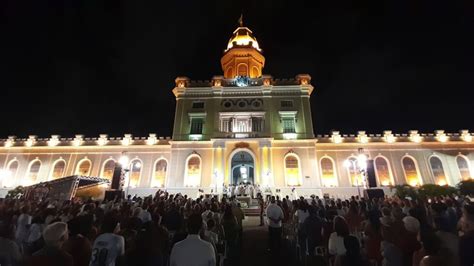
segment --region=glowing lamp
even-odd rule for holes
[[[123,166],[127,166],[129,161],[129,160],[128,156],[124,155],[122,155],[119,160],[119,164]]]
[[[369,137],[367,136],[365,131],[360,131],[358,132],[358,136],[357,138],[359,142],[364,144],[369,142]]]
[[[36,142],[36,136],[32,135],[31,134],[27,140],[26,139],[25,145],[28,147],[32,147]]]
[[[141,167],[141,163],[140,162],[136,162],[134,165],[135,168],[140,169]]]
[[[416,185],[417,187],[418,183],[416,180],[412,180],[411,182],[410,180],[410,185],[415,187]]]
[[[100,146],[105,146],[108,142],[108,137],[107,139],[108,135],[106,134],[100,134],[98,140],[97,139],[97,144]]]
[[[132,144],[133,141],[132,136],[131,134],[125,134],[123,139],[121,140],[121,144],[124,146],[130,146],[128,145]]]
[[[341,135],[340,136],[339,131],[333,131],[332,134],[331,138],[332,142],[337,144],[342,143],[343,139]]]
[[[297,134],[295,133],[283,133],[283,138],[286,140],[295,140],[297,138]]]
[[[388,130],[384,131],[384,141],[388,143],[394,143],[396,141],[396,137],[393,135],[392,131]]]
[[[157,136],[156,138],[156,134],[150,133],[149,136],[146,141],[146,144],[152,146],[150,145],[155,145],[158,141]]]
[[[351,161],[350,160],[346,160],[343,162],[343,166],[346,168],[350,168],[352,165]]]
[[[410,133],[410,137],[409,137],[412,142],[419,143],[422,141],[423,137],[421,137],[417,130],[411,130]]]
[[[446,186],[447,185],[446,181],[442,179],[443,180],[439,180],[438,183],[439,186]]]
[[[444,130],[438,130],[434,133],[436,133],[436,139],[439,141],[444,143],[445,142],[449,140],[449,138],[444,132]]]
[[[83,140],[83,135],[75,135],[75,137],[73,141],[72,142],[73,146],[76,146],[77,147],[82,145],[84,141]]]
[[[7,140],[5,141],[4,146],[7,148],[9,148],[13,146],[15,141],[15,137],[13,136],[9,136]]]
[[[390,184],[390,182],[386,180],[385,180],[381,182],[382,186],[389,186]]]
[[[60,141],[59,139],[59,135],[52,135],[50,139],[47,143],[48,143],[48,146],[53,147],[58,145]]]
[[[190,140],[194,141],[198,141],[202,139],[202,134],[190,134],[189,137]]]
[[[365,154],[359,154],[357,158],[357,162],[359,167],[363,169],[366,169],[367,167],[367,158]]]
[[[461,139],[466,142],[472,142],[473,138],[471,134],[468,130],[461,130]]]

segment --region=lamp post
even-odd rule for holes
[[[348,159],[344,161],[344,167],[348,169],[349,175],[351,175],[351,168],[356,171],[356,173],[360,174],[362,178],[362,184],[365,190],[366,188],[366,180],[367,160],[367,156],[364,152],[363,148],[359,148],[358,151],[358,155],[356,160],[350,160]],[[359,180],[359,177],[357,177],[356,180],[356,185],[358,190],[358,194],[360,198],[361,196]]]

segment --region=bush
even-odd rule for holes
[[[395,195],[401,199],[405,199],[407,197],[411,197],[412,199],[416,199],[418,196],[416,189],[416,188],[410,186],[406,184],[402,185],[396,185],[392,187],[392,190],[395,189]]]
[[[466,196],[470,195],[474,195],[474,180],[472,179],[468,179],[470,180],[465,180],[458,183],[457,188],[459,189],[459,193],[462,195],[466,195]]]
[[[435,185],[436,184],[424,184],[426,185],[422,185],[418,190],[418,193],[421,198],[434,197],[446,196],[448,195],[457,194],[457,190],[455,187]]]

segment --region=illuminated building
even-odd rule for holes
[[[80,175],[111,178],[115,163],[125,151],[128,157],[127,163],[130,170],[125,184],[131,194],[148,195],[163,187],[172,192],[183,192],[194,196],[199,188],[206,192],[215,191],[221,192],[224,185],[246,182],[250,182],[272,190],[280,189],[283,194],[289,194],[294,187],[299,195],[305,195],[329,193],[336,196],[355,195],[362,182],[360,174],[355,168],[359,148],[363,148],[366,156],[374,167],[378,186],[385,187],[395,184],[419,185],[429,183],[454,185],[461,180],[473,177],[474,146],[471,133],[464,129],[458,134],[438,130],[433,134],[423,134],[413,130],[403,135],[387,130],[380,134],[371,134],[361,130],[356,135],[346,135],[336,131],[329,135],[315,135],[311,116],[310,99],[317,90],[311,84],[311,77],[306,74],[297,75],[294,79],[276,79],[264,73],[265,59],[262,48],[250,29],[241,24],[233,33],[221,59],[222,75],[215,76],[209,81],[192,81],[185,77],[176,78],[176,85],[173,90],[177,103],[172,137],[160,137],[153,133],[146,137],[136,137],[128,133],[121,137],[110,137],[104,133],[95,138],[79,135],[69,138],[54,135],[49,138],[40,138],[32,135],[25,139],[10,137],[0,140],[0,183],[3,195],[9,188],[19,185],[26,185],[72,175]]]

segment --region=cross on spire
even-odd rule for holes
[[[238,22],[241,28],[242,26],[243,28],[243,15],[241,12],[241,15],[238,21]]]

